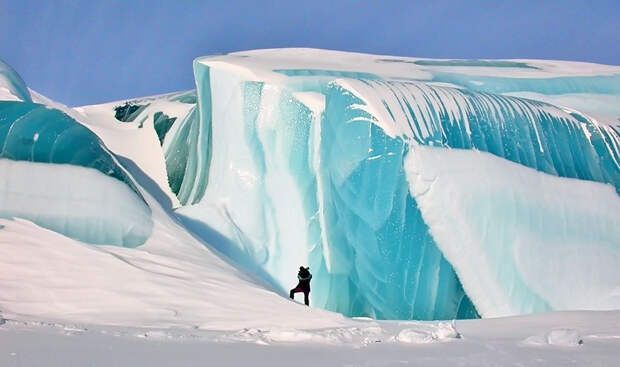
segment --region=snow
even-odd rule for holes
[[[264,329],[246,328],[228,331],[213,331],[190,328],[143,328],[22,320],[18,321],[7,317],[0,325],[0,364],[4,366],[58,366],[79,365],[102,366],[118,365],[139,366],[251,365],[262,366],[394,366],[407,365],[426,366],[449,365],[474,366],[614,366],[620,360],[617,352],[620,342],[620,312],[559,312],[509,318],[456,321],[454,327],[443,328],[440,323],[388,322],[310,331],[273,327]],[[431,334],[443,335],[441,330],[457,330],[459,338],[452,333],[432,340]],[[415,335],[422,338],[406,339]]]
[[[445,73],[454,72],[470,75],[525,77],[534,77],[543,78],[569,76],[613,75],[620,73],[620,67],[616,66],[569,61],[516,59],[506,60],[488,60],[492,61],[505,61],[520,62],[531,66],[531,68],[480,67],[474,66],[435,66],[414,64],[416,61],[425,60],[420,58],[366,54],[340,51],[303,48],[290,48],[286,49],[269,49],[234,52],[226,55],[210,56],[198,58],[195,62],[216,66],[225,66],[231,69],[242,68],[247,75],[254,75],[260,79],[266,78],[266,74],[274,70],[288,69],[327,70],[373,73],[383,77],[412,78],[419,79],[430,76],[432,70],[438,70]]]
[[[429,324],[416,326],[415,328],[407,328],[400,331],[394,338],[395,341],[403,343],[418,344],[423,344],[441,341],[449,341],[452,339],[457,339],[462,337],[458,332],[453,324],[442,322],[435,324]]]
[[[15,101],[21,101],[21,99],[17,96],[11,92],[12,91],[5,87],[0,87],[0,100]]]
[[[0,285],[5,291],[0,294],[0,305],[4,314],[15,314],[17,318],[31,318],[106,325],[128,325],[140,327],[193,327],[211,330],[228,330],[246,327],[263,328],[282,323],[292,328],[324,328],[348,324],[343,316],[316,309],[311,309],[290,301],[268,289],[269,287],[244,275],[220,259],[189,234],[183,234],[177,224],[159,215],[159,220],[149,241],[135,250],[113,246],[94,246],[85,244],[40,227],[22,219],[0,220],[0,267],[5,270],[0,275]]]
[[[569,347],[573,347],[582,345],[583,341],[578,331],[574,329],[569,329],[563,328],[553,330],[542,335],[538,335],[527,338],[523,343],[525,344],[538,345],[553,345]]]

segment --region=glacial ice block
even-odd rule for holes
[[[0,101],[0,215],[4,217],[19,217],[31,220],[42,226],[89,243],[110,244],[133,247],[142,244],[149,237],[152,227],[149,207],[145,203],[138,190],[95,134],[62,112],[39,104],[24,102]]]
[[[230,237],[244,253],[268,272],[284,288],[290,288],[291,275],[300,264],[309,264],[314,273],[312,299],[314,305],[350,315],[394,319],[447,319],[457,317],[476,317],[476,311],[464,293],[454,271],[436,246],[414,200],[410,197],[402,162],[407,146],[403,139],[390,137],[375,123],[352,124],[338,116],[324,93],[328,86],[325,80],[308,84],[311,89],[283,87],[275,83],[248,80],[238,71],[204,65],[198,62],[194,64],[197,78],[201,129],[209,132],[207,144],[200,151],[209,175],[204,195],[196,197],[195,204],[177,209],[180,213],[202,221]],[[182,142],[200,137],[200,132],[183,122],[169,131],[164,144],[164,152],[177,134]],[[190,176],[194,174],[186,163],[183,183],[201,184]]]
[[[455,268],[468,294],[482,315],[489,317],[555,310],[594,309],[616,309],[620,304],[620,271],[620,198],[611,185],[581,180],[556,177],[474,150],[447,149],[417,146],[408,153],[405,164],[411,192],[433,237],[445,256]]]
[[[251,51],[196,59],[194,65],[197,92],[140,99],[133,102],[149,105],[134,118],[135,125],[151,119],[162,147],[170,187],[182,205],[177,212],[223,234],[230,242],[216,245],[221,251],[254,268],[259,267],[284,289],[291,288],[298,265],[310,265],[314,275],[311,304],[349,315],[396,319],[442,319],[514,314],[577,307],[596,309],[614,307],[612,266],[619,266],[613,249],[600,258],[602,243],[613,242],[616,234],[605,225],[592,225],[593,246],[584,245],[582,232],[562,234],[561,222],[576,226],[577,218],[601,217],[600,223],[615,223],[602,201],[613,203],[620,190],[620,142],[618,78],[620,67],[570,62],[530,60],[427,60],[303,49]],[[405,162],[431,146],[441,159],[423,158],[440,166],[452,151],[463,159],[485,151],[480,170],[495,165],[510,181],[473,171],[463,172],[449,164],[436,185],[413,185],[409,165]],[[546,201],[548,207],[536,206],[545,198],[528,199],[530,185],[514,177],[530,177],[547,196],[558,181],[568,197],[580,188],[592,193],[594,213],[581,205],[560,207],[561,201]],[[569,267],[586,268],[601,263],[597,270],[583,276],[574,295],[564,286],[547,291]],[[548,266],[533,254],[565,251],[556,243],[572,241],[585,256]],[[471,195],[490,208],[475,210],[447,206],[445,216],[459,222],[451,227],[432,216],[441,201],[451,199],[448,204],[469,203]],[[467,250],[488,262],[481,265],[454,251],[462,245],[453,234],[473,232]],[[501,221],[487,231],[499,240],[489,244],[479,229],[494,220]],[[483,196],[493,190],[503,193],[502,184],[513,199],[506,200]],[[544,230],[529,225],[544,213],[549,217]],[[493,228],[505,228],[508,237],[499,236]],[[437,173],[439,168],[433,166],[418,173]],[[458,181],[469,182],[477,187],[459,187]],[[418,189],[429,188],[430,202]],[[505,213],[512,210],[519,213],[518,221]],[[495,271],[506,262],[506,273]]]
[[[512,93],[544,94],[550,99],[579,94],[603,101],[616,100],[618,68],[599,65],[538,61],[439,60],[435,61],[310,50],[266,50],[197,59],[194,64],[198,101],[196,116],[191,124],[176,122],[167,134],[164,145],[174,142],[178,149],[166,150],[166,160],[173,163],[175,181],[187,187],[186,205],[177,211],[217,229],[233,241],[242,253],[264,269],[285,288],[291,287],[290,276],[300,264],[309,264],[314,271],[312,304],[348,314],[401,319],[428,319],[476,316],[476,308],[484,316],[513,314],[575,307],[610,308],[617,300],[609,296],[610,286],[595,292],[591,303],[580,302],[585,296],[562,290],[545,299],[540,296],[562,271],[555,272],[534,286],[532,278],[545,276],[543,263],[534,261],[532,248],[520,252],[518,260],[510,249],[499,253],[491,246],[470,249],[491,259],[495,267],[502,262],[515,263],[511,274],[481,273],[482,280],[470,277],[478,265],[453,256],[452,248],[460,248],[456,236],[441,236],[442,231],[453,233],[447,223],[437,226],[425,209],[454,196],[453,201],[466,200],[474,192],[484,197],[486,191],[465,189],[444,192],[422,208],[420,194],[406,173],[405,156],[414,157],[418,148],[433,146],[440,152],[489,152],[510,178],[522,170],[546,177],[539,184],[553,186],[557,180],[567,183],[566,196],[581,186],[605,193],[593,196],[595,208],[602,199],[612,203],[620,191],[620,130],[608,108],[604,123],[566,104],[558,105],[503,94]],[[490,196],[478,200],[496,205],[496,209],[474,213],[452,210],[449,216],[470,229],[497,218],[502,221],[496,227],[521,230],[535,240],[534,248],[556,249],[555,242],[564,240],[559,223],[569,211],[572,218],[601,216],[601,226],[592,227],[603,243],[613,241],[611,210],[603,209],[592,215],[579,206],[564,210],[549,205],[549,234],[526,226],[544,211],[527,198],[528,183],[517,180],[505,189],[522,194],[513,204],[502,205]],[[595,288],[595,282],[605,276],[616,261],[613,255],[598,273],[583,277],[580,289]],[[575,266],[590,266],[604,259],[595,255],[600,247],[581,245],[580,251],[592,251],[591,260],[571,258]],[[523,217],[516,221],[499,214],[516,206]],[[486,177],[471,171],[468,179],[487,188]],[[199,157],[188,163],[198,144],[180,144],[194,141],[201,144]],[[488,296],[471,282],[489,285]],[[446,173],[457,187],[460,177]],[[507,248],[514,248],[510,238],[502,238]]]

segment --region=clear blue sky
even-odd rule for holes
[[[447,58],[533,58],[579,60],[620,65],[620,0],[548,1],[456,1],[438,0],[420,1],[380,0],[356,1],[341,0],[319,1],[286,0],[278,1],[196,1],[182,0],[160,1],[128,1],[0,0],[0,56],[20,73],[30,87],[54,99],[70,105],[89,104],[193,88],[192,61],[197,56],[251,49],[281,47],[311,47],[408,56]]]

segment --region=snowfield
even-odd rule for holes
[[[620,347],[620,311],[583,312],[559,312],[507,318],[456,321],[453,328],[450,323],[424,322],[390,322],[356,321],[356,326],[311,330],[290,329],[277,324],[265,329],[248,328],[228,331],[214,331],[192,328],[136,328],[53,322],[2,320],[0,327],[0,366],[190,366],[204,365],[215,366],[236,366],[250,364],[256,366],[542,366],[616,366],[619,360],[618,351]]]

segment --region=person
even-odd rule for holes
[[[294,300],[294,294],[300,292],[304,292],[304,302],[307,307],[309,304],[310,282],[312,278],[312,274],[309,271],[309,267],[305,267],[301,266],[299,269],[298,276],[297,276],[299,281],[297,286],[290,290],[290,298]]]

